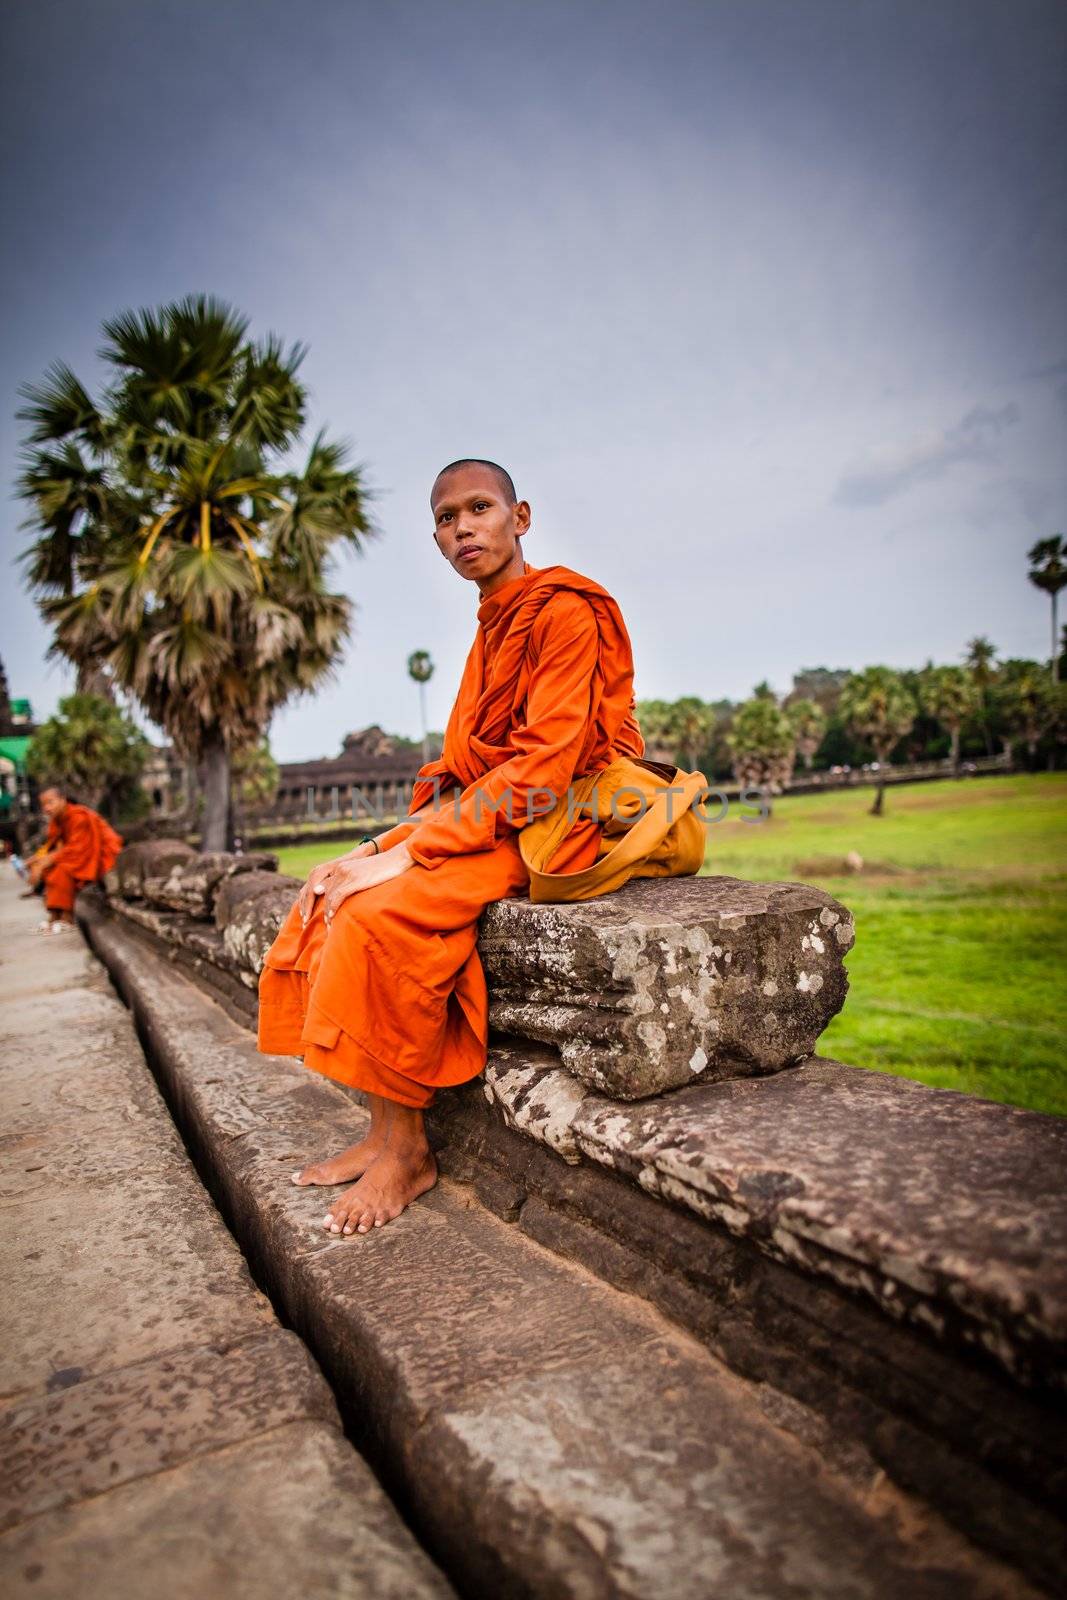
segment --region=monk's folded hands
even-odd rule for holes
[[[312,869],[299,894],[297,902],[300,918],[305,928],[313,910],[316,897],[324,894],[333,873],[340,864],[338,860],[333,860],[320,864]]]
[[[297,904],[302,924],[306,927],[314,909],[316,897],[324,895],[335,872],[356,859],[373,858],[376,853],[374,843],[362,843],[344,856],[320,864],[312,869],[298,897]]]
[[[330,876],[324,894],[324,918],[328,928],[342,903],[352,895],[385,882],[412,868],[415,864],[404,843],[378,855],[339,861]]]

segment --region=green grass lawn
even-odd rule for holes
[[[727,822],[711,826],[705,871],[762,880],[796,879],[818,884],[843,901],[855,914],[858,939],[849,957],[850,998],[819,1043],[822,1055],[1023,1106],[1067,1114],[1067,1028],[1064,1021],[1063,959],[1067,940],[1067,773],[941,782],[888,789],[884,817],[870,817],[870,789],[780,798],[767,822],[744,822],[736,806]],[[334,851],[320,843],[281,851],[282,870],[301,876]],[[862,874],[843,873],[842,860],[850,850],[864,857]]]
[[[822,1055],[1031,1108],[1067,1113],[1067,1028],[1064,1017],[1063,963],[1067,936],[1067,774],[1052,774],[931,783],[888,789],[883,818],[869,816],[872,790],[781,798],[768,822],[745,823],[738,814],[710,829],[706,871],[762,880],[799,879],[824,887],[854,911],[858,938],[848,960],[851,995],[819,1044]],[[862,874],[842,874],[841,861],[850,850],[864,857]]]

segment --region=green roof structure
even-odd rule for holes
[[[0,736],[0,756],[5,757],[11,761],[19,774],[24,774],[26,770],[25,757],[32,740],[30,736]]]

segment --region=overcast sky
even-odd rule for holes
[[[432,544],[427,491],[441,464],[463,454],[500,459],[534,509],[527,560],[571,565],[604,583],[620,600],[634,640],[638,697],[742,697],[763,676],[785,692],[797,667],[956,661],[974,633],[988,633],[1004,655],[1047,655],[1047,602],[1026,581],[1025,552],[1037,538],[1067,529],[1067,140],[1067,7],[1059,0],[521,0],[279,0],[9,0],[4,7],[4,384],[0,444],[6,485],[17,468],[16,388],[61,358],[94,384],[100,321],[118,310],[208,290],[246,310],[256,331],[307,342],[313,421],[349,437],[375,491],[383,537],[337,573],[359,608],[356,634],[333,684],[276,717],[272,743],[282,760],[335,752],[345,732],[372,722],[416,736],[419,700],[404,665],[413,648],[431,651],[430,722],[442,728],[475,626],[476,589],[455,575]],[[45,715],[71,683],[11,568],[0,648],[12,687]],[[23,547],[20,504],[3,501],[4,555]]]

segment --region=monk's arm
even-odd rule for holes
[[[566,793],[588,735],[592,680],[599,656],[598,630],[591,606],[580,596],[564,592],[548,601],[532,632],[538,655],[527,689],[525,722],[511,731],[512,756],[464,790],[458,804],[444,797],[437,814],[421,824],[406,846],[413,861],[430,869],[453,856],[489,849],[510,830],[519,830],[529,822],[528,801],[541,812]]]
[[[93,834],[91,822],[84,812],[75,812],[70,818],[65,839],[55,853],[53,864],[62,865],[76,878],[92,876]]]
[[[414,863],[403,846],[423,818],[432,814],[432,802],[392,828],[376,836],[374,842],[361,843],[342,856],[323,863],[312,869],[298,896],[299,913],[305,925],[312,914],[316,898],[327,895],[330,918],[347,894],[373,885],[410,868]],[[379,868],[369,864],[385,854],[388,860]],[[356,864],[365,862],[369,865],[366,869]],[[329,899],[332,890],[339,891]]]
[[[430,802],[415,813],[411,813],[397,824],[374,837],[374,841],[378,847],[378,853],[388,850],[408,840],[415,829],[427,818],[434,814],[433,804]],[[375,853],[373,845],[360,845],[339,859],[343,861],[354,859],[362,855]]]
[[[54,821],[50,821],[48,827],[45,840],[32,855],[29,862],[29,870],[31,881],[36,885],[40,880],[41,876],[52,868],[60,858],[63,847],[61,835],[58,826]]]
[[[346,854],[313,869],[298,896],[299,913],[305,926],[313,912],[316,897],[323,896],[327,923],[331,922],[339,906],[350,894],[375,885],[410,868],[415,863],[404,845],[424,818],[433,814],[432,801],[394,827],[375,837],[374,843],[362,843]]]

